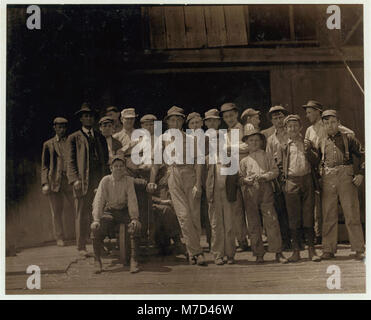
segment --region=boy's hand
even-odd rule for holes
[[[73,186],[75,189],[76,190],[80,190],[82,187],[82,182],[80,180],[76,180],[73,185]]]
[[[152,194],[153,193],[157,190],[157,184],[153,183],[152,184],[151,182],[147,184],[146,190],[147,192]]]
[[[357,187],[359,187],[363,181],[364,176],[359,174],[357,175],[353,178],[353,184]]]
[[[100,227],[100,222],[98,221],[93,221],[91,225],[91,230],[98,230]]]
[[[194,185],[193,189],[192,190],[192,194],[194,199],[197,199],[201,197],[202,192],[202,188],[200,186]]]
[[[245,178],[244,177],[244,181],[246,185],[252,186],[254,184],[255,176],[250,176]]]
[[[48,184],[44,184],[42,187],[42,193],[45,195],[49,194],[50,190],[50,188]]]

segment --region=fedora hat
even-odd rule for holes
[[[79,110],[76,112],[75,113],[76,116],[81,114],[84,113],[90,113],[94,115],[95,115],[95,113],[93,109],[91,108],[90,103],[86,102],[84,102]]]

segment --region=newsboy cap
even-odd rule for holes
[[[301,107],[305,108],[303,109],[310,108],[316,109],[322,112],[323,110],[323,106],[320,102],[313,100],[309,100],[306,104]]]
[[[261,130],[256,129],[252,124],[249,123],[245,125],[243,129],[243,134],[242,141],[244,141],[250,136],[255,135],[259,135],[264,141],[265,137],[260,131]]]
[[[90,113],[94,114],[94,112],[89,103],[88,102],[84,102],[79,110],[76,112],[75,113],[76,116],[81,114],[84,113]]]
[[[233,110],[239,111],[238,107],[233,103],[229,102],[230,103],[225,103],[221,106],[220,113],[222,113]]]
[[[323,118],[321,119],[328,117],[333,116],[331,117],[336,117],[337,119],[337,111],[332,109],[331,109],[324,111],[321,116]]]
[[[249,109],[244,110],[242,114],[241,115],[241,119],[244,121],[247,117],[256,115],[260,114],[260,111],[256,110],[252,108],[247,108]]]
[[[157,117],[155,115],[151,114],[147,114],[143,116],[142,116],[140,120],[140,123],[148,122],[149,121],[153,121],[157,120]]]
[[[185,118],[184,109],[181,108],[176,106],[172,106],[167,112],[167,114],[164,119],[165,120],[172,116],[180,116],[184,118]]]
[[[106,116],[102,117],[99,121],[99,125],[103,124],[104,123],[113,123],[113,119],[112,118],[108,116]]]
[[[121,118],[136,118],[137,116],[136,112],[135,114],[135,109],[133,108],[126,108],[121,111]]]
[[[125,159],[125,155],[121,152],[120,152],[115,155],[113,157],[111,161],[111,166],[115,161],[119,160],[124,161],[122,162],[126,163]]]
[[[272,118],[272,114],[276,112],[278,112],[276,113],[280,112],[284,113],[282,114],[286,116],[288,115],[288,111],[281,105],[275,105],[277,106],[273,106],[269,109],[268,116],[270,120]]]
[[[115,106],[108,106],[106,109],[106,113],[113,111],[115,112],[119,112],[118,108]]]
[[[53,121],[54,126],[56,124],[67,124],[68,122],[68,120],[62,117],[56,117]]]
[[[189,114],[188,115],[186,121],[187,122],[188,122],[193,119],[198,117],[199,118],[202,120],[202,119],[201,115],[197,112],[193,112]]]
[[[291,114],[287,116],[284,120],[284,125],[285,125],[290,121],[296,121],[300,123],[301,123],[301,119],[299,115],[295,114]]]
[[[211,109],[206,112],[205,111],[205,115],[204,120],[211,119],[220,119],[219,112],[217,109]]]

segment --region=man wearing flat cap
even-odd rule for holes
[[[41,164],[41,175],[42,193],[48,196],[52,216],[53,230],[56,241],[58,246],[64,246],[64,240],[65,236],[63,227],[64,197],[68,200],[73,208],[73,203],[72,190],[68,183],[67,176],[68,151],[67,138],[67,119],[60,117],[56,117],[53,122],[53,127],[56,134],[54,137],[44,142],[43,146]]]
[[[121,131],[123,127],[122,123],[120,119],[121,114],[117,107],[115,106],[110,106],[106,108],[106,116],[107,116],[113,119],[113,134],[114,134]]]
[[[256,110],[252,108],[247,108],[249,109],[244,110],[242,114],[241,115],[241,120],[244,125],[245,125],[248,123],[252,124],[253,125],[255,129],[260,130],[260,111]]]
[[[229,200],[233,202],[234,207],[233,212],[235,216],[233,220],[234,224],[235,234],[239,247],[238,251],[244,251],[248,250],[248,245],[246,237],[247,235],[247,227],[245,215],[245,211],[243,205],[241,189],[238,185],[238,174],[234,175],[228,175],[226,179],[227,189]],[[232,146],[231,137],[232,128],[239,130],[239,140],[238,144],[239,156],[239,162],[248,155],[248,145],[242,141],[243,133],[243,125],[238,120],[238,115],[239,109],[234,103],[225,103],[221,106],[220,111],[222,117],[228,128],[227,131],[227,150],[230,150]]]
[[[360,209],[357,189],[363,181],[365,170],[365,152],[359,141],[355,138],[353,134],[347,134],[340,131],[339,126],[340,122],[336,110],[327,110],[322,113],[322,117],[327,136],[320,142],[319,153],[319,158],[321,159],[322,175],[322,204],[323,212],[322,241],[323,259],[333,259],[337,250],[338,205],[339,199],[342,208],[351,246],[351,250],[356,252],[355,259],[360,260],[364,260],[364,238],[360,218]],[[353,157],[360,159],[360,164],[357,169],[358,172],[354,172],[353,161]]]
[[[107,143],[105,138],[100,132],[93,129],[94,121],[94,113],[89,104],[84,103],[81,108],[74,114],[79,117],[82,126],[81,129],[71,134],[68,138],[69,158],[67,170],[67,175],[69,183],[73,186],[73,191],[75,199],[75,209],[76,215],[75,220],[77,248],[80,256],[87,256],[86,246],[86,242],[89,235],[89,229],[91,214],[91,207],[94,196],[94,192],[103,176],[107,175],[109,157]]]
[[[122,144],[116,139],[112,137],[113,131],[114,120],[110,117],[108,116],[103,116],[99,121],[99,128],[101,133],[106,139],[108,149],[109,157],[109,162],[112,160],[113,156],[117,154],[118,151],[122,148]]]
[[[132,132],[134,131],[134,126],[137,115],[134,108],[126,108],[122,110],[121,115],[121,119],[123,127],[122,130],[114,134],[113,137],[121,142],[122,146],[122,152],[125,153],[135,145],[135,144],[131,139]]]
[[[181,133],[182,140],[183,156],[182,163],[168,163],[169,176],[168,183],[172,203],[180,225],[189,256],[189,260],[190,264],[206,265],[202,248],[200,244],[201,229],[200,216],[200,203],[202,188],[201,173],[202,175],[202,164],[197,164],[197,159],[194,159],[194,164],[187,164],[188,157],[191,153],[188,147],[192,148],[192,143],[194,147],[193,156],[197,157],[198,155],[194,137],[186,134],[182,129],[185,120],[184,109],[173,105],[168,111],[164,119],[167,123],[169,129]],[[157,151],[161,152],[165,151],[164,157],[170,159],[174,156],[167,153],[167,147],[172,141],[173,136],[171,131],[167,131],[162,136],[162,144],[155,147]],[[157,189],[156,180],[157,174],[161,166],[159,163],[152,166],[150,182],[147,187],[148,191],[152,193]],[[188,145],[187,141],[192,142]]]
[[[302,106],[305,110],[307,118],[311,124],[307,129],[305,135],[305,139],[309,144],[309,140],[314,148],[318,148],[321,141],[326,138],[327,134],[321,117],[324,107],[321,103],[315,100],[309,100],[306,104]],[[313,170],[313,174],[316,178],[315,183],[316,194],[315,195],[315,230],[317,239],[317,243],[321,243],[322,223],[321,202],[319,190],[320,189],[319,185],[317,181],[319,177],[319,168],[315,167]],[[339,129],[342,133],[354,135],[354,132],[350,129],[340,124]]]

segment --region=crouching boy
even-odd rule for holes
[[[308,245],[308,255],[310,260],[315,261],[321,261],[315,252],[314,243],[314,186],[311,171],[311,163],[318,164],[318,158],[317,154],[310,145],[308,141],[305,142],[300,133],[301,129],[301,118],[297,115],[289,115],[284,119],[285,129],[289,138],[286,144],[279,147],[277,154],[277,158],[278,166],[281,170],[283,183],[283,187],[288,215],[290,232],[292,243],[293,253],[288,262],[296,262],[300,260],[300,252],[299,239],[300,235],[299,230],[302,226]]]
[[[252,126],[245,126],[244,131],[243,142],[247,143],[249,150],[249,154],[240,161],[240,182],[243,191],[252,251],[258,263],[264,263],[263,257],[265,253],[262,237],[263,226],[262,221],[267,233],[269,248],[269,252],[276,252],[276,261],[282,263],[288,263],[287,259],[282,254],[282,242],[278,220],[274,205],[274,196],[272,186],[272,180],[278,177],[278,169],[274,161],[261,147],[264,136],[256,129],[250,127]],[[262,219],[261,219],[259,211],[261,211]]]
[[[139,271],[137,259],[138,253],[138,242],[140,233],[141,225],[138,219],[139,218],[138,205],[134,185],[134,179],[126,174],[125,159],[121,154],[113,157],[110,168],[112,173],[102,178],[99,184],[93,203],[93,222],[91,225],[96,267],[96,273],[102,272],[101,252],[103,241],[105,237],[115,225],[121,223],[128,224],[128,231],[130,235],[131,258],[130,259],[130,272],[134,273]]]

